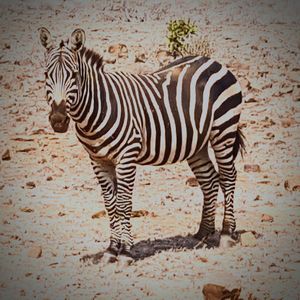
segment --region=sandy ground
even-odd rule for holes
[[[300,64],[300,31],[299,4],[287,1],[224,1],[216,5],[209,1],[191,2],[178,1],[166,2],[153,1],[144,3],[128,2],[126,12],[121,2],[49,2],[45,4],[29,1],[11,2],[7,5],[3,0],[0,5],[1,13],[0,66],[1,156],[9,149],[11,160],[1,160],[0,197],[0,299],[202,299],[202,289],[205,283],[222,284],[228,289],[242,288],[241,297],[246,300],[251,294],[259,299],[300,299],[299,191],[300,187],[299,162]],[[200,219],[202,203],[200,188],[187,185],[186,180],[193,175],[185,163],[161,167],[139,167],[134,196],[134,210],[148,210],[150,215],[132,219],[133,233],[137,246],[147,243],[148,253],[144,259],[137,259],[131,266],[121,269],[115,264],[103,265],[79,262],[82,256],[96,253],[107,246],[109,235],[107,217],[92,219],[92,214],[104,209],[100,188],[96,183],[88,157],[75,138],[73,126],[69,132],[61,135],[53,133],[47,119],[49,109],[44,99],[43,50],[38,42],[37,27],[47,26],[57,41],[68,36],[76,27],[84,28],[87,35],[86,45],[103,54],[111,44],[122,43],[128,47],[128,57],[117,59],[115,64],[107,65],[106,70],[123,70],[135,72],[154,70],[160,66],[154,54],[158,49],[165,48],[166,21],[181,17],[196,20],[200,30],[199,35],[207,35],[214,50],[212,57],[227,65],[240,80],[246,101],[242,116],[243,130],[247,138],[247,153],[243,160],[239,156],[236,164],[238,172],[235,204],[238,229],[256,231],[255,246],[247,247],[240,244],[230,248],[206,249],[181,249],[182,245],[178,239],[173,248],[153,255],[152,251],[178,235],[184,240],[188,234],[196,232]],[[217,211],[217,228],[221,226],[223,206],[220,194]],[[148,58],[145,63],[135,63],[135,54],[143,52]],[[42,250],[41,257],[35,258],[30,254],[36,248]],[[249,170],[246,165],[258,165],[259,169]]]

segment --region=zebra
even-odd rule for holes
[[[75,122],[76,135],[90,157],[92,166],[101,188],[110,225],[110,244],[103,254],[109,261],[123,258],[131,260],[133,240],[131,233],[132,196],[137,165],[152,165],[156,166],[186,161],[197,179],[203,193],[203,206],[200,226],[194,238],[202,240],[215,232],[215,205],[220,185],[225,199],[222,234],[233,235],[237,226],[234,214],[234,193],[237,174],[234,163],[238,153],[244,149],[244,137],[240,129],[239,120],[243,102],[241,88],[235,76],[225,67],[209,57],[191,56],[183,57],[156,71],[148,74],[134,74],[122,72],[105,72],[102,56],[84,46],[86,38],[83,28],[74,30],[68,41],[62,41],[54,47],[50,32],[43,27],[39,29],[40,42],[45,49],[45,79],[46,99],[51,108],[49,120],[54,132],[66,132],[71,118]],[[208,153],[209,144],[213,149],[217,165],[217,171]]]

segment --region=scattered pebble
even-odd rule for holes
[[[273,222],[274,220],[275,219],[271,216],[267,214],[262,214],[261,221],[262,222]]]
[[[23,212],[29,213],[34,212],[34,209],[28,207],[24,207],[24,208],[19,209]]]
[[[191,177],[186,180],[186,185],[191,186],[189,187],[194,187],[199,186],[199,184],[196,178],[195,177]]]
[[[292,192],[295,191],[300,191],[300,176],[293,176],[289,178],[290,179],[285,180],[284,184],[284,188],[288,191]]]
[[[241,292],[241,288],[237,288],[230,291],[223,286],[209,283],[210,284],[205,284],[202,291],[205,300],[216,300],[229,299],[238,300]]]
[[[42,247],[38,246],[34,246],[30,248],[28,252],[28,257],[36,258],[40,258],[42,255]]]
[[[255,164],[245,164],[244,167],[244,171],[247,172],[260,172],[261,170],[259,165]]]
[[[240,237],[240,241],[242,246],[245,247],[253,247],[257,245],[257,243],[255,235],[251,232],[250,231],[248,232],[242,233]]]
[[[30,189],[32,189],[36,187],[36,184],[32,181],[30,181],[26,183],[26,187]]]
[[[97,212],[92,215],[92,219],[96,219],[101,218],[106,216],[106,211],[102,210],[98,212]]]
[[[128,49],[126,45],[124,44],[115,44],[108,47],[108,53],[116,55],[119,58],[127,58],[128,56]]]
[[[9,149],[8,149],[3,153],[2,158],[2,160],[6,161],[11,160],[11,157]]]

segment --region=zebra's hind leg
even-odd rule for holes
[[[228,234],[234,238],[234,234],[236,227],[236,223],[234,215],[234,196],[236,177],[236,170],[234,164],[233,157],[226,155],[222,155],[222,150],[221,152],[215,151],[217,161],[219,169],[220,179],[220,183],[223,194],[225,199],[224,216],[222,227],[222,234]]]
[[[206,145],[199,153],[195,154],[192,158],[188,159],[188,163],[198,181],[203,193],[204,199],[202,214],[202,217],[199,229],[195,236],[197,239],[201,240],[209,235],[213,234],[215,231],[215,206],[217,198],[219,186],[219,176],[215,169],[213,164],[209,157],[208,153],[208,149]],[[215,243],[218,244],[218,241]]]
[[[117,190],[117,185],[115,167],[110,161],[106,160],[94,161],[92,159],[92,164],[94,172],[96,176],[101,187],[105,205],[105,207],[109,217],[111,235],[110,238],[110,242],[109,246],[104,253],[101,261],[107,262],[111,262],[115,261],[118,254],[120,250],[121,244],[121,234],[119,226],[118,228],[119,221],[120,223],[119,217],[116,212]]]
[[[237,175],[234,163],[234,148],[236,140],[230,136],[228,139],[220,138],[212,139],[211,143],[214,150],[215,155],[219,170],[220,178],[220,185],[225,198],[224,215],[223,223],[222,228],[222,234],[230,235],[234,239],[238,238],[235,233],[236,225],[234,214],[234,198],[235,184]]]

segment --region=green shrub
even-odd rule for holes
[[[167,27],[168,33],[167,32],[168,47],[170,51],[174,57],[181,56],[194,55],[205,56],[210,57],[214,51],[210,46],[210,44],[206,36],[197,39],[193,38],[197,33],[198,29],[194,22],[178,19],[180,20],[173,20],[169,22]]]
[[[179,55],[183,55],[183,51],[184,51],[186,47],[185,40],[192,35],[195,35],[197,30],[197,26],[189,20],[187,21],[181,19],[179,20],[171,20],[168,24],[168,28],[167,26],[168,32],[167,36],[168,42],[168,46],[169,50],[172,54],[175,57]]]

